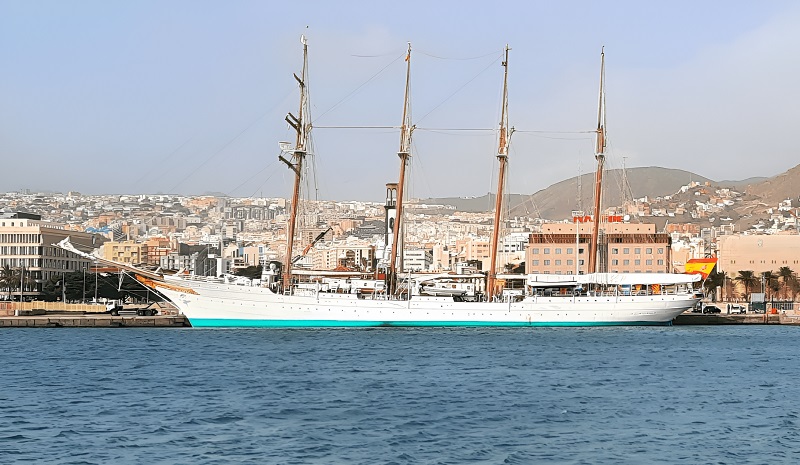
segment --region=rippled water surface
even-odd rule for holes
[[[800,463],[800,328],[771,326],[721,327],[610,328],[289,330],[109,329],[7,329],[0,331],[0,462],[73,464],[382,463],[612,463]]]

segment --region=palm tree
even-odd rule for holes
[[[8,300],[11,300],[13,292],[21,290],[22,285],[29,290],[31,286],[36,284],[36,281],[30,272],[26,272],[23,277],[23,270],[19,268],[11,268],[7,265],[3,265],[2,269],[0,269],[0,289],[5,289],[8,296]]]
[[[6,290],[8,294],[8,298],[10,301],[12,290],[18,286],[19,280],[19,274],[18,270],[12,269],[6,264],[0,270],[0,289]]]
[[[763,278],[764,282],[764,292],[765,290],[767,300],[771,300],[775,293],[779,288],[778,275],[771,271],[767,271],[762,273]]]
[[[733,279],[744,285],[745,289],[745,297],[749,297],[751,285],[757,284],[758,280],[752,270],[744,270],[738,272],[738,276]]]
[[[788,294],[789,286],[790,282],[796,280],[795,274],[791,268],[787,266],[782,266],[778,271],[778,275],[781,280],[783,286],[784,292],[784,298],[788,298]]]

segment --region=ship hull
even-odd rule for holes
[[[343,327],[430,327],[599,326],[622,325],[669,325],[676,316],[693,306],[697,299],[689,295],[542,297],[529,297],[519,302],[492,303],[480,302],[459,302],[447,297],[416,296],[410,300],[386,300],[362,298],[354,294],[319,293],[308,296],[291,296],[276,294],[264,288],[187,281],[179,286],[158,289],[169,298],[189,320],[193,327],[267,327],[320,328]]]

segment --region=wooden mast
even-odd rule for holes
[[[406,168],[410,154],[410,149],[411,133],[413,128],[410,123],[410,116],[408,111],[410,87],[411,45],[409,41],[406,58],[407,67],[403,111],[400,136],[400,145],[398,153],[400,160],[400,169],[398,182],[393,236],[389,267],[389,292],[393,294],[396,289],[396,279],[398,270],[402,272],[402,257],[398,266],[397,259],[400,237],[399,233],[402,226],[403,212],[403,204],[405,177]]]
[[[505,58],[501,65],[504,67],[504,76],[502,102],[501,117],[499,132],[499,138],[497,158],[499,165],[498,181],[492,234],[490,246],[490,267],[487,280],[487,287],[486,292],[488,301],[495,295],[496,269],[498,254],[499,233],[502,214],[503,196],[508,155],[508,144],[511,135],[508,126],[507,105],[508,107],[507,97],[508,57],[510,48],[506,44],[505,51]]]
[[[284,262],[283,285],[284,290],[291,289],[291,270],[293,257],[292,253],[300,192],[303,164],[306,153],[306,146],[307,130],[305,121],[306,91],[305,78],[307,70],[307,42],[305,36],[301,36],[301,41],[303,45],[303,65],[301,76],[293,75],[300,87],[300,105],[297,118],[289,112],[285,119],[290,126],[296,130],[296,142],[291,161],[280,155],[279,159],[285,163],[295,174],[295,178],[290,211],[288,229],[286,257]]]
[[[595,181],[594,202],[594,218],[591,241],[589,248],[590,253],[587,271],[589,273],[597,272],[597,256],[599,245],[599,228],[601,217],[601,210],[602,178],[604,165],[606,141],[605,132],[605,102],[604,79],[604,47],[601,51],[601,65],[597,129],[596,130],[596,138],[595,155],[597,162],[597,168]]]

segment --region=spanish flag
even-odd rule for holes
[[[700,274],[705,280],[714,268],[717,262],[717,258],[694,258],[688,260],[685,265],[685,274]]]

